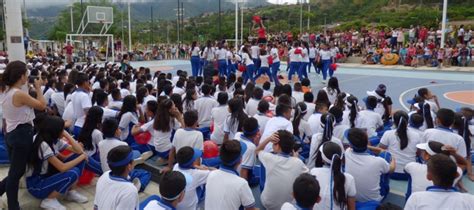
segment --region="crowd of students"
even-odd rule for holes
[[[0,194],[7,192],[9,209],[19,209],[18,192],[19,181],[24,175],[28,193],[41,200],[40,208],[66,209],[56,198],[63,195],[72,202],[85,203],[89,199],[75,190],[77,181],[85,169],[99,176],[93,201],[95,209],[196,209],[202,204],[206,210],[239,209],[255,209],[256,201],[250,186],[259,186],[261,204],[267,209],[347,209],[384,207],[383,201],[390,191],[389,179],[409,180],[406,209],[474,209],[474,196],[456,191],[466,192],[461,179],[464,173],[473,181],[471,157],[474,110],[464,107],[455,111],[441,107],[436,97],[429,89],[420,88],[416,97],[410,100],[411,108],[409,112],[392,109],[389,86],[380,84],[365,95],[356,96],[340,88],[336,77],[330,77],[326,87],[320,90],[312,89],[310,80],[304,77],[293,85],[264,83],[260,88],[247,73],[240,76],[228,71],[217,71],[210,76],[189,76],[186,71],[178,70],[176,74],[158,72],[153,73],[147,68],[124,68],[107,62],[104,66],[92,65],[63,65],[37,66],[14,60],[8,64],[2,76],[2,112],[5,123],[5,137],[11,164],[8,175],[0,184]],[[153,156],[157,157],[156,164],[164,166],[156,195],[141,201],[137,194],[144,189],[150,180],[150,172],[133,168]],[[211,160],[206,155],[205,144],[218,145],[219,154]]]

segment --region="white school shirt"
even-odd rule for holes
[[[307,48],[301,48],[302,50],[302,56],[301,54],[302,59],[301,62],[308,63],[309,63],[310,59],[309,56],[309,52]]]
[[[382,197],[380,194],[380,175],[388,173],[390,169],[390,165],[383,158],[370,155],[367,153],[356,153],[350,148],[345,151],[345,168],[346,172],[350,174],[354,177],[356,186],[357,193],[356,197],[356,201],[362,202],[373,201],[381,201]]]
[[[314,113],[315,109],[315,104],[310,102],[303,102],[305,103],[307,107],[307,111],[304,117],[302,118],[307,121],[308,121],[311,115]]]
[[[225,169],[220,169],[210,172],[207,179],[205,198],[205,210],[230,210],[239,209],[240,206],[244,206],[244,208],[253,207],[255,204],[255,200],[252,193],[247,181],[232,171]]]
[[[261,201],[263,206],[267,209],[279,209],[286,202],[291,202],[293,199],[292,194],[293,188],[292,190],[293,183],[300,174],[308,172],[308,169],[300,159],[295,157],[269,153],[269,152],[262,151],[257,154],[260,161],[265,168],[265,172],[266,180],[263,192],[261,194]]]
[[[260,52],[260,47],[255,45],[254,45],[250,47],[250,51],[252,58],[256,59],[259,58]]]
[[[245,111],[249,116],[253,116],[253,115],[257,114],[258,110],[258,105],[260,101],[261,100],[254,99],[256,98],[250,98],[245,107]]]
[[[246,145],[248,147],[242,156],[241,163],[239,167],[240,168],[249,169],[247,170],[252,170],[255,165],[256,159],[256,153],[255,155],[256,146],[253,141],[247,138],[241,133],[239,132],[236,136],[235,138]],[[239,170],[238,170],[239,172],[241,171]]]
[[[336,47],[332,48],[330,48],[331,56],[332,57],[336,57],[336,56],[339,51],[340,50]]]
[[[200,48],[196,46],[197,47],[194,47],[191,51],[191,56],[199,56]]]
[[[273,63],[280,62],[279,54],[278,53],[278,49],[276,48],[272,48],[270,52],[270,53],[273,58]]]
[[[207,61],[213,61],[215,57],[215,49],[211,47],[211,48],[206,47],[204,50],[205,54],[206,57],[205,57]]]
[[[282,205],[281,210],[299,210],[300,208],[289,202],[286,202]]]
[[[309,50],[309,57],[310,59],[314,59],[316,56],[316,48],[312,47],[310,47]]]
[[[422,142],[425,143],[432,141],[436,141],[442,143],[446,145],[449,145],[455,148],[457,153],[461,156],[463,157],[467,157],[466,145],[463,138],[459,135],[455,133],[448,129],[437,127],[439,128],[433,128],[425,130],[423,135],[422,138]]]
[[[66,105],[64,112],[62,116],[62,118],[65,122],[67,120],[72,121],[72,124],[70,128],[71,129],[73,128],[76,120],[74,112],[72,103],[70,103]]]
[[[177,205],[176,209],[179,210],[197,210],[198,200],[196,189],[201,186],[205,185],[209,174],[210,174],[210,170],[188,169],[181,168],[178,164],[174,164],[173,171],[178,171],[184,174],[189,174],[192,178],[192,182],[186,185],[184,199]]]
[[[223,127],[226,120],[226,119],[230,114],[226,105],[220,105],[222,106],[215,107],[212,109],[211,114],[211,118],[213,122],[214,128],[214,129],[211,135],[211,140],[215,142],[215,143],[219,145],[223,143],[224,133]]]
[[[107,171],[98,179],[96,187],[96,192],[94,200],[94,209],[138,209],[139,203],[139,199],[138,192],[137,188],[133,184],[133,183],[121,177],[115,177],[110,175],[110,171]]]
[[[441,209],[439,210],[461,209],[465,210],[470,209],[474,209],[474,195],[468,193],[452,192],[447,191],[443,190],[431,191],[417,192],[411,195],[407,201],[404,210],[424,210]]]
[[[367,129],[367,133],[369,138],[374,136],[378,136],[377,135],[376,129],[384,125],[383,124],[382,117],[377,112],[370,110],[363,110],[358,113],[358,117],[359,119],[357,120],[358,124],[356,124],[357,129],[358,128],[363,128]]]
[[[411,192],[413,193],[415,192],[426,191],[426,188],[433,185],[432,181],[427,179],[427,164],[423,164],[416,162],[410,162],[405,166],[404,171],[411,176]],[[463,170],[459,167],[457,167],[457,171],[459,175],[453,182],[453,186],[462,178]]]
[[[124,98],[129,95],[131,95],[130,91],[127,89],[122,88],[121,90],[120,88],[121,97]]]
[[[292,97],[295,99],[296,103],[303,102],[304,100],[304,93],[300,91],[292,91]]]
[[[123,102],[121,101],[108,100],[110,101],[108,107],[109,108],[115,110],[121,110],[121,108],[123,104]]]
[[[129,134],[130,129],[129,127],[130,123],[134,123],[132,124],[136,125],[140,122],[138,122],[138,118],[136,114],[131,112],[127,112],[127,113],[122,114],[119,124],[119,128],[121,129],[121,133],[120,138],[122,140],[126,140]]]
[[[50,98],[51,100],[51,95],[57,92],[51,87],[44,93],[44,97],[47,104],[50,105],[51,103]]]
[[[227,50],[223,48],[219,49],[217,49],[215,53],[216,53],[217,60],[226,60]]]
[[[50,157],[56,156],[61,152],[65,150],[69,145],[64,141],[62,139],[58,139],[57,143],[53,143],[52,148],[45,142],[42,142],[36,154],[37,154],[41,163],[40,175],[44,175],[48,173],[48,170],[50,165],[48,161]],[[33,175],[33,169],[30,167],[28,167],[28,170],[25,177],[29,177]],[[33,139],[36,140],[36,134]]]
[[[323,89],[327,94],[329,100],[331,104],[334,104],[337,98],[337,94],[338,96],[337,90],[329,89],[328,87],[324,87]]]
[[[103,140],[103,135],[101,131],[97,129],[94,129],[91,135],[92,145],[92,150],[85,150],[85,152],[89,157],[97,153],[99,151],[97,151],[99,143]]]
[[[118,111],[111,109],[110,109],[106,107],[101,107],[103,111],[103,116],[102,120],[104,121],[105,119],[112,118],[116,118],[119,112],[120,111]]]
[[[75,126],[82,127],[85,121],[86,114],[84,109],[88,109],[92,107],[92,104],[91,99],[88,93],[81,91],[77,90],[72,94],[71,101],[73,108],[74,118],[76,119]]]
[[[204,96],[202,97],[197,99],[194,103],[194,107],[195,109],[198,113],[198,123],[200,128],[209,127],[210,127],[211,121],[211,113],[212,109],[218,106],[219,104],[215,99],[209,96]]]
[[[182,129],[177,129],[174,135],[172,144],[176,151],[176,153],[182,148],[186,146],[188,146],[203,151],[203,136],[201,132],[193,129],[182,128]]]
[[[291,133],[293,133],[293,127],[292,122],[281,116],[277,116],[272,118],[266,123],[265,129],[262,134],[261,139],[265,140],[266,139],[279,130],[286,130],[290,132]],[[270,152],[272,151],[272,146],[273,144],[271,142],[266,145],[265,150],[265,151]]]
[[[242,56],[243,64],[247,66],[249,65],[253,65],[254,63],[252,59],[250,58],[249,54],[244,52],[243,54],[242,52]]]
[[[310,146],[310,151],[308,159],[306,164],[309,169],[310,167],[310,169],[315,167],[315,161],[316,155],[319,151],[319,147],[317,146],[320,146],[322,141],[323,135],[322,133],[317,133],[312,136]],[[330,141],[339,145],[342,151],[344,150],[344,148],[341,140],[333,136],[332,137]]]
[[[402,151],[400,148],[400,140],[397,134],[396,129],[385,132],[381,139],[380,144],[387,146],[387,151],[390,152],[396,161],[396,165],[395,172],[400,173],[404,173],[404,169],[405,165],[411,162],[416,162],[416,153],[417,149],[416,145],[421,143],[421,136],[415,132],[410,129],[407,129],[408,142],[407,146]]]
[[[58,110],[59,115],[63,116],[61,115],[64,113],[65,105],[66,107],[65,101],[64,92],[56,92],[52,93],[50,98],[51,104],[51,105],[55,105]]]
[[[232,119],[231,115],[228,115],[225,120],[223,126],[223,132],[226,134],[228,134],[228,139],[234,139],[238,130],[238,126],[239,122],[236,118],[234,123],[233,121],[232,123]]]
[[[311,138],[313,134],[311,130],[310,126],[306,120],[302,119],[301,118],[298,129],[299,131],[299,136],[301,140],[309,139]],[[304,137],[306,138],[303,138]]]
[[[319,183],[320,189],[320,195],[321,199],[319,203],[315,204],[312,210],[323,209],[331,209],[331,198],[333,198],[333,202],[332,209],[335,210],[343,210],[338,204],[334,198],[332,189],[330,185],[332,172],[329,166],[325,166],[321,168],[313,168],[310,172],[311,175],[315,176]],[[355,181],[352,175],[346,173],[342,173],[345,177],[344,189],[346,197],[356,197],[356,190]]]
[[[177,128],[181,127],[180,123],[175,119],[171,119],[175,121],[174,122],[174,123],[170,122],[170,131],[166,132],[156,130],[153,128],[154,120],[148,122],[142,125],[140,128],[141,131],[147,131],[151,133],[153,141],[151,141],[148,143],[154,146],[156,151],[161,152],[165,152],[170,150],[172,146],[171,141],[172,131],[177,129]]]
[[[258,121],[260,132],[266,131],[265,130],[265,128],[267,123],[271,118],[267,116],[264,114],[262,114],[258,112],[257,114],[253,115],[253,119],[254,118]]]
[[[300,55],[296,54],[295,53],[296,48],[295,50],[295,48],[291,48],[288,53],[290,61],[291,62],[300,62]]]
[[[99,142],[98,146],[100,159],[100,163],[101,165],[102,171],[106,171],[110,170],[110,169],[107,162],[107,156],[109,152],[109,151],[118,146],[122,146],[123,145],[128,146],[128,144],[126,142],[122,141],[117,138],[107,138]]]
[[[345,135],[346,130],[350,129],[351,127],[347,125],[340,123],[339,123],[335,125],[333,129],[333,136],[341,140],[344,146],[345,144],[348,145],[349,143],[350,142],[346,139],[344,133]]]
[[[261,55],[259,56],[261,63],[260,67],[269,67],[268,57],[269,59],[270,55],[269,55]]]
[[[320,113],[314,113],[309,117],[307,122],[309,123],[311,130],[313,134],[321,133],[323,130],[323,128],[321,126],[321,118],[322,114]]]
[[[332,55],[331,51],[327,50],[322,50],[322,48],[319,52],[319,54],[321,58],[321,60],[330,60],[331,58],[331,53]]]
[[[173,94],[177,94],[181,95],[181,96],[185,94],[185,92],[186,92],[184,88],[175,86],[172,91]]]

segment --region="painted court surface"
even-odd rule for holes
[[[359,66],[341,65],[334,74],[339,80],[341,90],[348,92],[358,97],[361,104],[362,98],[366,96],[366,91],[371,91],[379,84],[384,83],[387,87],[387,95],[391,96],[394,103],[394,110],[409,110],[409,105],[405,102],[414,96],[419,88],[426,87],[438,96],[441,107],[455,109],[464,106],[468,106],[474,109],[474,66],[462,72],[456,71],[440,71],[436,69],[428,70],[405,70],[393,69],[396,67],[384,67],[384,66],[365,68]],[[168,73],[168,72],[175,73],[177,69],[186,70],[190,75],[191,67],[189,61],[179,60],[171,61],[154,61],[132,62],[132,66],[136,68],[141,66],[150,68],[154,71],[158,70]],[[401,206],[404,205],[404,195],[406,191],[407,182],[392,180],[390,184],[391,188],[391,193],[386,200],[386,202],[391,202]],[[95,179],[92,185],[81,187],[78,190],[89,198],[89,202],[85,204],[81,205],[64,201],[60,201],[69,209],[92,209],[95,190]],[[40,201],[35,199],[23,188],[20,192],[20,201],[23,209],[38,209]],[[315,74],[313,68],[310,77],[312,90],[315,93],[324,86],[321,82],[321,78]],[[158,188],[156,183],[151,182],[144,193],[140,193],[140,201],[152,194],[158,194]],[[463,182],[471,194],[474,193],[474,183],[465,178]],[[4,177],[9,169],[6,165],[0,168],[0,177]],[[253,191],[254,195],[257,200],[257,206],[261,207],[259,200],[259,190],[255,188]],[[280,74],[286,77],[286,65],[282,65]],[[4,195],[1,199],[6,203],[6,196]]]

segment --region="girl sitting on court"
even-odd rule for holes
[[[401,180],[408,180],[408,175],[404,171],[405,165],[411,162],[416,162],[416,154],[417,150],[416,145],[421,142],[421,135],[410,129],[408,129],[408,116],[406,112],[400,110],[395,113],[393,117],[396,128],[392,130],[386,131],[382,137],[380,142],[379,147],[386,150],[392,154],[397,161],[395,171],[391,176],[392,179]]]
[[[366,99],[366,110],[363,110],[358,113],[359,115],[359,124],[356,125],[357,129],[358,128],[366,129],[371,145],[375,146],[379,144],[380,140],[380,139],[377,135],[377,131],[382,129],[383,124],[382,117],[379,113],[375,112],[375,109],[377,105],[377,98],[374,96],[368,96]]]
[[[307,167],[309,168],[318,167],[322,167],[323,163],[322,159],[318,158],[319,156],[317,155],[322,144],[329,141],[335,143],[343,150],[343,145],[341,140],[333,136],[333,131],[335,122],[335,118],[332,114],[328,113],[321,115],[321,125],[323,128],[323,132],[314,134],[311,139],[309,158],[307,162]]]
[[[442,154],[450,156],[454,158],[458,166],[458,172],[461,176],[458,176],[453,184],[453,187],[462,177],[462,168],[465,168],[466,162],[463,157],[458,154],[455,149],[449,146],[446,146],[440,142],[432,141],[432,142],[417,144],[416,146],[420,151],[421,163],[417,162],[410,162],[404,167],[404,171],[410,176],[411,184],[407,189],[406,198],[408,199],[412,193],[421,191],[425,191],[427,187],[433,185],[432,181],[427,179],[427,167],[426,163],[430,160],[431,157],[437,154]]]
[[[101,131],[100,131],[103,113],[102,107],[97,106],[92,106],[89,110],[86,116],[85,122],[78,137],[78,142],[82,143],[83,147],[85,151],[88,156],[88,161],[85,168],[91,171],[100,176],[103,172],[101,168],[100,159],[98,150],[98,146],[99,142],[103,140],[103,135]]]
[[[120,111],[118,115],[119,121],[119,127],[121,130],[121,134],[120,139],[123,141],[127,142],[130,146],[134,144],[135,144],[135,139],[133,137],[132,133],[130,131],[133,126],[139,124],[139,116],[142,120],[143,116],[141,109],[137,109],[137,100],[135,96],[131,95],[126,95],[128,96],[124,97],[123,104]]]
[[[347,173],[342,173],[342,151],[339,145],[333,142],[327,142],[322,144],[317,155],[319,159],[321,159],[323,163],[323,167],[313,168],[310,173],[317,178],[321,188],[320,197],[321,195],[321,200],[317,205],[318,209],[342,209],[355,210],[355,201],[356,191],[355,182],[353,176]]]
[[[224,123],[223,129],[224,133],[224,137],[223,141],[234,139],[236,133],[242,131],[243,121],[248,118],[247,113],[246,115],[244,111],[242,98],[239,97],[235,98],[235,97],[229,101],[228,104],[228,110],[230,114],[226,119]]]
[[[88,199],[75,190],[75,185],[78,179],[81,174],[88,156],[82,149],[80,145],[64,130],[64,122],[60,117],[52,116],[37,116],[44,117],[38,125],[38,131],[33,144],[33,155],[30,161],[30,170],[26,176],[26,180],[28,192],[36,198],[42,199],[40,207],[47,209],[66,209],[57,199],[61,194],[65,194],[67,199],[79,203],[86,203]],[[59,153],[66,150],[76,153],[68,157]],[[68,143],[61,139],[60,138],[66,139]]]

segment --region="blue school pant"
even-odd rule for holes
[[[377,208],[381,203],[377,201],[369,201],[365,202],[356,202],[356,209],[359,210],[376,210]]]
[[[280,66],[280,62],[274,62],[271,66],[272,73],[272,77],[275,82],[275,85],[280,85],[279,79],[278,78],[278,74],[277,76]]]
[[[0,134],[0,164],[6,164],[10,163],[8,155],[8,153],[5,141],[4,135],[1,131]]]
[[[392,172],[394,173],[390,174],[390,178],[394,180],[397,180],[408,181],[410,177],[410,175],[406,173],[402,173]]]
[[[133,127],[136,124],[132,123],[129,123],[127,130],[128,128],[128,135],[126,139],[125,140],[126,143],[130,146],[136,142],[134,138],[134,136],[133,136],[131,131]]]
[[[255,67],[255,69],[259,69],[261,65],[261,60],[257,58],[253,58],[252,60],[253,60]]]
[[[219,76],[227,76],[227,61],[224,59],[220,59],[222,60],[218,60],[218,68]]]
[[[235,73],[236,69],[236,67],[232,62],[232,60],[228,59],[227,62],[227,76],[226,74],[227,78],[231,73]]]
[[[292,80],[293,74],[298,73],[298,76],[300,76],[299,74],[299,70],[300,62],[290,62],[290,69],[288,75],[288,81],[291,82]]]
[[[315,60],[315,58],[310,58],[310,63],[308,65],[308,73],[312,72],[310,71],[312,66],[314,66],[315,72],[319,74],[320,73],[316,63]]]
[[[78,137],[82,129],[82,127],[76,126],[74,126],[73,131],[73,137],[76,138]]]
[[[380,178],[380,194],[383,198],[382,200],[386,198],[386,197],[390,191],[390,185],[389,187],[390,178],[390,174],[382,174]],[[391,162],[392,158],[392,154],[386,151],[384,151],[380,153],[379,156],[383,158],[389,163]]]
[[[307,71],[307,66],[311,63],[305,62],[301,62],[299,70],[299,75],[298,73],[300,81],[304,78],[308,78],[308,75],[306,69]]]
[[[251,64],[246,66],[246,70],[244,76],[244,84],[248,84],[247,83],[250,78],[251,82],[255,83],[255,77],[253,76],[254,74],[255,69],[255,65],[253,64]]]
[[[198,75],[199,76],[203,74],[203,69],[206,64],[207,66],[207,62],[206,59],[202,59],[201,57],[200,62],[200,63]]]
[[[209,140],[210,138],[210,132],[211,134],[210,129],[210,127],[201,127],[203,128],[199,128],[199,131],[202,133],[204,141],[205,140]]]
[[[200,67],[200,57],[198,56],[192,56],[191,59],[192,75],[194,77],[198,76],[199,71]]]
[[[90,171],[100,176],[103,172],[101,167],[100,158],[98,154],[97,152],[97,154],[89,156],[88,161],[89,162],[86,162],[85,168]]]
[[[259,78],[262,74],[267,74],[270,80],[270,82],[273,82],[272,74],[270,72],[270,68],[268,67],[260,67],[260,69],[258,71],[257,75],[255,76],[255,80]]]
[[[377,146],[380,142],[381,138],[377,136],[371,136],[373,137],[369,137],[369,141],[371,146]]]
[[[78,180],[81,175],[85,165],[85,161],[83,161],[77,165],[69,170],[65,172],[61,173],[57,173],[49,176],[47,175],[32,175],[26,179],[27,188],[30,194],[39,199],[44,199],[48,197],[51,193],[55,191],[61,194],[65,194],[70,188]],[[64,161],[67,162],[73,160],[80,155],[74,154]]]
[[[331,60],[329,59],[325,60],[322,60],[322,68],[323,80],[326,80],[329,69],[330,63],[331,65]],[[330,73],[330,78],[332,75],[332,73]]]

